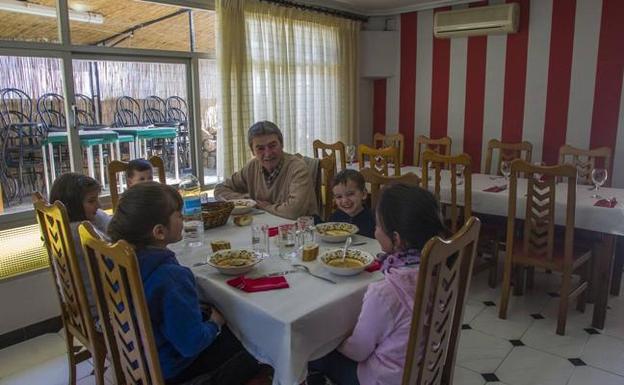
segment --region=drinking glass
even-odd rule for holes
[[[288,224],[282,224],[278,226],[278,240],[279,254],[282,259],[290,260],[296,252],[297,240],[297,226],[293,222]]]
[[[297,226],[299,231],[307,230],[309,227],[314,226],[314,217],[310,216],[302,216],[297,219]]]
[[[510,174],[511,174],[511,162],[507,161],[502,161],[500,167],[501,172],[505,178],[506,181],[508,182]]]
[[[457,164],[455,168],[455,173],[457,181],[457,185],[462,185],[464,182],[464,176],[465,166],[461,164]]]
[[[253,224],[251,227],[252,249],[255,253],[261,256],[266,256],[270,255],[270,251],[268,231],[269,227],[267,224]]]
[[[355,159],[356,153],[356,146],[354,145],[348,145],[346,148],[346,153],[349,160],[349,165],[352,165]]]
[[[591,173],[592,182],[594,183],[595,187],[595,192],[596,193],[591,196],[593,198],[600,199],[602,198],[598,193],[600,187],[606,182],[608,175],[608,173],[606,169],[602,168],[594,168]]]

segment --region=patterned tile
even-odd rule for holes
[[[546,318],[545,317],[538,313],[534,313],[536,314],[531,314],[531,317],[537,320],[542,319]]]
[[[597,335],[591,335],[580,358],[589,365],[624,377],[624,341],[605,335],[599,334]]]
[[[576,366],[574,371],[567,385],[620,385],[624,384],[624,378],[601,370],[590,366]]]
[[[499,380],[499,378],[493,373],[481,373],[482,377],[488,382],[498,382]]]
[[[523,336],[522,341],[528,346],[541,351],[556,355],[562,358],[570,358],[579,357],[582,353],[585,345],[589,339],[589,335],[579,327],[571,324],[567,324],[565,336],[556,335],[557,319],[547,319],[534,322]]]
[[[524,346],[514,348],[496,371],[496,373],[502,382],[512,385],[565,385],[572,374],[574,366],[568,360]]]
[[[531,325],[534,320],[527,314],[523,314],[519,312],[508,312],[508,316],[505,320],[498,318],[498,308],[488,307],[475,318],[471,323],[472,328],[480,331],[486,334],[507,340],[514,339],[520,339],[522,336]]]
[[[479,373],[485,373],[494,372],[509,353],[513,347],[510,343],[506,340],[488,335],[476,330],[463,330],[460,338],[456,364]]]
[[[456,365],[453,381],[453,385],[484,385],[485,381],[480,374],[465,368]]]

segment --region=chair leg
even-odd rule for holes
[[[66,329],[66,341],[68,360],[68,385],[75,385],[77,381],[76,366],[77,365],[76,354],[74,344],[74,338]]]
[[[527,267],[526,273],[527,275],[526,284],[526,288],[528,289],[532,289],[534,288],[535,276],[535,267],[531,266],[532,267]]]
[[[106,348],[102,351],[97,351],[92,354],[96,385],[105,385],[105,381],[104,378],[106,366],[105,367],[106,353]]]
[[[560,291],[560,299],[558,316],[557,329],[557,334],[561,335],[565,335],[565,331],[567,316],[568,309],[569,295],[571,287],[571,271],[565,269],[562,276],[562,285]]]
[[[499,312],[499,318],[506,319],[507,315],[507,311],[511,286],[511,275],[513,266],[511,262],[506,259],[504,266],[502,287],[501,290],[501,298]]]
[[[589,284],[591,273],[591,265],[588,260],[583,267],[581,272],[580,279],[580,285],[584,282],[588,282],[588,287],[579,294],[577,298],[577,305],[576,309],[582,313],[584,313],[586,308],[587,296],[589,289]]]
[[[490,288],[495,288],[497,285],[498,262],[499,250],[499,242],[495,239],[494,242],[492,257],[490,261],[489,273],[488,284]]]
[[[514,274],[514,288],[513,292],[514,296],[520,296],[524,294],[525,282],[524,283],[525,271],[525,267],[523,266],[515,266],[513,270]]]

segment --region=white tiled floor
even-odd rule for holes
[[[547,293],[557,291],[558,277],[552,274],[537,273],[535,288],[521,297],[512,297],[507,320],[499,320],[497,311],[500,290],[487,288],[485,273],[473,277],[471,291],[465,308],[463,329],[458,352],[454,385],[624,385],[624,295],[610,298],[605,330],[591,330],[592,305],[588,305],[585,313],[578,313],[572,305],[568,317],[566,336],[555,335],[558,300]],[[0,385],[56,385],[67,384],[67,371],[64,340],[60,334],[49,334],[0,350]],[[90,364],[85,362],[78,369],[78,385],[94,385],[95,381]],[[107,376],[107,384],[113,384],[112,379]]]

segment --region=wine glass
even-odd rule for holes
[[[543,177],[543,174],[538,172],[536,172],[534,173],[536,181],[542,181]],[[543,167],[545,164],[542,162],[534,162],[534,166],[541,167]]]
[[[349,165],[352,165],[355,159],[356,153],[356,149],[355,145],[348,145],[346,148],[346,150],[347,156],[349,160]]]
[[[592,182],[594,183],[595,187],[595,192],[596,193],[591,196],[593,198],[600,199],[602,198],[598,193],[600,187],[606,182],[608,175],[608,173],[606,169],[602,168],[594,168],[591,173]]]
[[[465,166],[461,164],[457,164],[455,168],[455,173],[457,180],[457,185],[462,185],[464,181],[464,176]]]
[[[509,161],[502,161],[500,166],[500,170],[501,172],[505,178],[506,182],[508,182],[510,174],[511,174],[511,162]]]

